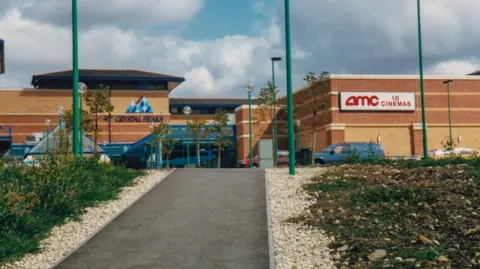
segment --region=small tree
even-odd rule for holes
[[[305,99],[303,100],[311,100],[313,105],[307,105],[303,106],[307,109],[308,114],[312,115],[313,120],[312,123],[312,157],[312,163],[314,163],[314,157],[316,146],[316,142],[317,116],[321,113],[323,113],[328,110],[328,101],[324,98],[322,102],[319,102],[318,97],[322,96],[322,90],[329,86],[330,80],[330,75],[328,71],[323,71],[320,76],[316,76],[314,72],[310,72],[304,77],[304,81],[310,86],[308,88],[300,92]]]
[[[73,131],[73,110],[65,110],[63,116],[62,114],[62,119],[65,124],[65,128],[59,133],[61,143],[59,145],[59,149],[64,153],[68,153],[72,151],[72,149],[69,140],[69,136]],[[84,110],[83,113],[83,119],[82,124],[83,132],[88,133],[93,130],[93,119],[90,117],[89,112]]]
[[[195,142],[197,150],[197,167],[200,167],[200,146],[201,140],[206,138],[208,135],[208,131],[206,127],[206,121],[197,117],[193,120],[188,122],[187,129],[187,136],[192,137]]]
[[[160,141],[162,145],[162,153],[163,153],[168,156],[167,157],[167,168],[169,168],[170,155],[173,150],[178,142],[178,139],[174,139],[172,135],[172,126],[166,123],[161,123],[154,127],[152,132],[155,138],[154,140],[156,141]]]
[[[223,109],[219,108],[215,110],[213,125],[209,126],[210,132],[215,134],[215,140],[212,144],[217,147],[218,153],[218,168],[221,168],[221,156],[222,150],[226,149],[232,145],[232,141],[228,140],[224,140],[226,136],[232,136],[231,132],[228,128],[228,124],[229,120],[228,115]]]
[[[97,91],[90,90],[85,93],[85,101],[89,109],[89,114],[93,119],[93,127],[91,131],[93,137],[94,143],[94,154],[98,155],[97,147],[98,141],[98,137],[101,130],[98,123],[100,116],[106,114],[102,119],[107,120],[112,117],[111,113],[113,112],[114,107],[110,104],[109,99],[108,93],[109,89],[109,86],[105,86],[103,90]]]
[[[270,123],[272,136],[273,138],[272,149],[274,162],[277,163],[275,156],[275,149],[278,142],[278,127],[277,130],[277,137],[275,137],[274,132],[275,125],[273,121],[274,117],[273,108],[275,107],[277,113],[280,109],[279,104],[277,97],[279,92],[276,88],[272,83],[268,80],[266,88],[262,88],[257,96],[258,103],[258,107],[259,119],[257,124],[266,123]],[[278,116],[277,119],[278,122]]]

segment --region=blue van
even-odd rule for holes
[[[347,161],[349,156],[352,156],[352,154],[356,154],[360,160],[364,160],[370,157],[378,158],[383,159],[385,156],[384,151],[381,145],[376,143],[368,142],[344,142],[331,145],[319,153],[315,153],[315,163],[318,167],[318,165],[339,163],[343,163]]]

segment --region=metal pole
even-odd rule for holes
[[[80,105],[79,124],[80,135],[79,140],[79,146],[80,154],[83,158],[83,147],[84,149],[83,142],[83,95],[80,95],[80,100],[79,105]]]
[[[46,151],[48,155],[50,147],[49,144],[49,127],[47,124],[46,129],[47,136],[46,141],[46,149],[47,147]]]
[[[60,113],[59,120],[59,134],[60,132],[59,141],[59,152],[61,155],[62,151],[62,142],[63,138],[62,127],[62,116]],[[67,150],[68,152],[68,147]],[[67,138],[68,140],[68,137]]]
[[[423,152],[423,157],[426,161],[428,158],[428,152],[427,137],[426,122],[425,103],[424,88],[423,69],[423,65],[422,44],[421,21],[421,13],[420,0],[417,0],[417,13],[418,35],[418,40],[419,58],[420,80],[421,102],[422,124],[422,130]]]
[[[79,91],[79,81],[78,58],[78,36],[77,13],[77,0],[72,0],[72,28],[73,66],[72,72],[73,78],[73,131],[72,142],[74,155],[78,155],[79,151],[79,97],[78,99]]]
[[[278,147],[277,128],[277,124],[276,105],[276,90],[275,77],[275,73],[274,60],[272,60],[272,85],[274,90],[273,95],[273,102],[274,100],[273,109],[273,131],[274,151],[274,166],[278,168]]]
[[[291,56],[290,17],[290,9],[289,0],[285,0],[285,26],[286,52],[287,86],[287,100],[288,122],[288,137],[289,159],[289,175],[295,175],[295,154],[294,131],[293,108],[292,78]]]
[[[153,143],[154,145],[153,136],[153,132],[151,131],[150,137],[151,135],[150,146],[150,169],[153,169],[154,168],[153,151]]]
[[[112,117],[109,117],[108,125],[109,131],[109,147],[112,143]],[[111,86],[109,86],[109,105],[111,105]]]
[[[189,148],[190,143],[188,137],[187,138],[187,166],[189,169],[190,165],[190,146]],[[189,119],[189,115],[187,113],[186,118],[186,126],[187,126],[186,130],[188,130]]]
[[[447,84],[448,98],[448,110],[449,128],[449,132],[450,144],[453,144],[452,128],[451,113],[451,108],[450,91],[450,83]]]
[[[248,96],[249,114],[249,148],[250,152],[249,157],[250,162],[249,165],[250,168],[253,168],[253,150],[252,131],[252,121],[251,102],[251,94],[252,93],[248,92]]]
[[[301,146],[300,140],[301,136],[300,135],[300,125],[296,125],[298,126],[297,129],[297,151],[301,150],[300,149],[300,144]]]

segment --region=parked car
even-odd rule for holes
[[[317,166],[327,164],[343,163],[348,160],[349,156],[353,156],[355,153],[360,160],[364,160],[372,156],[378,158],[384,158],[385,156],[384,151],[381,145],[376,143],[362,142],[343,142],[341,143],[333,144],[328,147],[321,152],[314,154],[315,158],[315,163]]]
[[[289,160],[289,151],[283,150],[279,150],[278,153],[278,164],[280,165],[284,164],[288,164]],[[247,158],[243,159],[238,162],[238,167],[243,168],[249,168],[250,166],[250,160],[248,156]],[[259,167],[259,162],[258,155],[256,155],[253,159],[253,167]]]
[[[240,168],[249,168],[250,166],[250,159],[248,156],[247,158],[239,160],[237,166]],[[255,155],[253,159],[253,167],[258,167],[258,155]]]

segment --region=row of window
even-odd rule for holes
[[[87,85],[88,89],[103,89],[106,85],[110,85],[111,89],[120,90],[130,90],[134,89],[141,90],[168,90],[168,87],[166,83],[160,83],[128,82],[121,82],[117,83],[113,82],[107,83],[99,83],[98,81],[92,82],[86,81],[82,81]],[[71,82],[47,82],[38,85],[38,88],[51,89],[70,89],[72,86]]]

